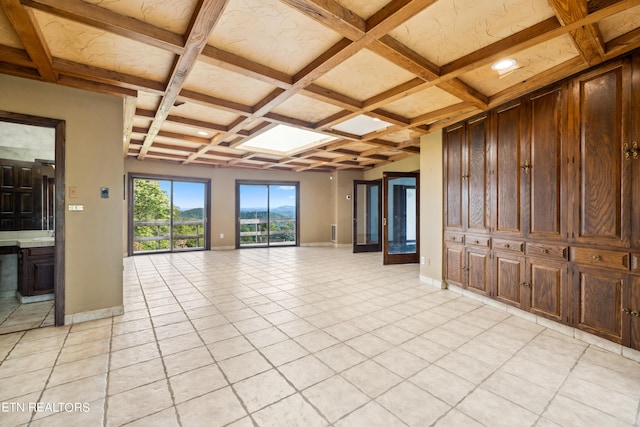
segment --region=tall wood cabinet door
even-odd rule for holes
[[[640,109],[640,54],[637,54],[632,57],[632,88],[631,111],[636,112],[635,114],[631,114],[629,118],[630,134],[629,140],[631,148],[634,148],[634,142],[640,151],[640,114],[636,114]],[[631,219],[632,227],[631,246],[635,248],[640,248],[640,217],[640,152],[637,157],[631,153],[632,175],[631,183],[632,213]]]
[[[640,277],[636,276],[630,276],[628,281],[629,285],[629,289],[624,296],[625,298],[623,302],[623,345],[625,345],[635,349],[640,350]]]
[[[467,173],[464,167],[465,161],[465,135],[463,123],[458,126],[444,131],[444,172],[445,178],[444,193],[444,225],[446,230],[463,230],[463,213],[467,207],[463,205],[465,187],[465,183],[463,177]]]
[[[578,242],[621,247],[628,247],[630,239],[630,173],[632,160],[625,160],[624,143],[628,143],[628,126],[630,115],[631,69],[628,61],[619,61],[581,76],[571,81],[572,89],[569,109],[570,125],[570,137],[573,142],[572,165],[574,180],[572,184],[571,203],[574,207],[574,211],[571,238]]]
[[[494,293],[496,299],[504,303],[520,308],[522,308],[526,289],[523,285],[525,276],[525,258],[521,256],[496,252],[495,251],[494,256],[495,261],[494,266],[494,280],[495,288]],[[529,305],[525,302],[525,306]]]
[[[464,250],[464,246],[460,245],[447,245],[446,244],[444,254],[445,278],[447,283],[461,287],[464,287],[464,273],[466,269],[464,262],[465,261]]]
[[[527,301],[529,305],[526,309],[535,314],[563,323],[569,323],[568,310],[568,263],[564,262],[551,261],[546,259],[542,259],[528,258],[526,266],[528,283],[528,288],[530,292],[530,297]]]
[[[466,258],[467,288],[468,289],[480,294],[488,296],[490,293],[490,288],[491,280],[489,275],[491,271],[490,256],[490,250],[467,248],[466,251]]]
[[[566,162],[566,149],[563,145],[563,133],[567,127],[563,125],[563,117],[567,117],[562,108],[566,105],[566,91],[564,86],[530,96],[527,118],[527,155],[524,159],[524,181],[526,188],[528,213],[525,217],[528,236],[532,238],[552,240],[565,239],[567,233],[565,184]]]
[[[521,212],[523,190],[521,183],[524,172],[521,168],[524,164],[523,154],[525,150],[522,130],[524,107],[521,102],[516,102],[495,111],[493,118],[493,142],[492,153],[493,179],[492,222],[495,233],[516,236],[523,236],[522,210]]]
[[[621,344],[622,340],[623,291],[626,277],[624,273],[593,269],[576,264],[573,264],[573,280],[571,293],[573,326],[584,331],[597,335],[614,342]]]
[[[466,134],[467,138],[466,144],[467,164],[466,178],[467,184],[467,192],[465,216],[466,229],[475,233],[485,233],[489,230],[490,224],[489,212],[488,208],[490,203],[489,184],[489,177],[488,173],[489,169],[489,121],[487,115],[472,119],[467,122]]]

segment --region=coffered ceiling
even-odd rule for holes
[[[169,0],[0,0],[0,72],[57,84],[122,96],[125,102],[125,127],[123,131],[123,157],[147,161],[164,161],[184,164],[303,171],[364,170],[418,154],[420,136],[640,47],[640,0]],[[241,144],[282,124],[320,132],[320,143],[284,153],[258,151]],[[491,64],[506,57],[516,59],[515,68],[500,75]]]

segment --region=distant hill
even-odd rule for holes
[[[191,209],[181,210],[180,212],[182,219],[203,219],[204,217],[204,212],[203,208],[195,208]]]
[[[296,208],[293,206],[286,205],[271,209],[270,214],[271,219],[285,218],[294,218],[296,213]],[[240,217],[244,219],[255,218],[262,219],[266,219],[267,217],[266,207],[253,207],[249,208],[242,208],[240,211]]]

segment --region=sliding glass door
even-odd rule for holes
[[[209,205],[208,201],[209,187],[209,180],[200,181],[172,178],[144,176],[130,176],[129,194],[131,195],[129,206],[129,254],[207,249],[210,247],[207,229],[207,219],[209,215]]]
[[[298,182],[272,182],[236,181],[237,220],[236,248],[280,246],[294,246],[298,244]]]

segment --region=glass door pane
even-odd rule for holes
[[[206,222],[205,217],[205,205],[206,201],[205,188],[205,183],[191,182],[173,181],[172,201],[173,207],[172,212],[173,216],[172,227],[172,241],[174,250],[192,249],[201,249],[205,247]]]
[[[269,185],[269,245],[273,246],[296,245],[296,228],[297,220],[296,216],[297,208],[297,187],[284,185]]]
[[[171,181],[167,180],[143,179],[135,178],[133,182],[133,252],[137,253],[170,250],[171,230]]]
[[[245,247],[268,246],[268,218],[269,196],[269,189],[267,185],[239,185],[239,226],[238,247]]]
[[[380,212],[381,208],[380,201],[381,186],[379,181],[356,181],[354,183],[354,223],[353,252],[371,252],[380,251],[382,246]]]
[[[385,218],[386,222],[385,233],[385,264],[418,262],[418,178],[417,174],[388,173],[385,177]]]

